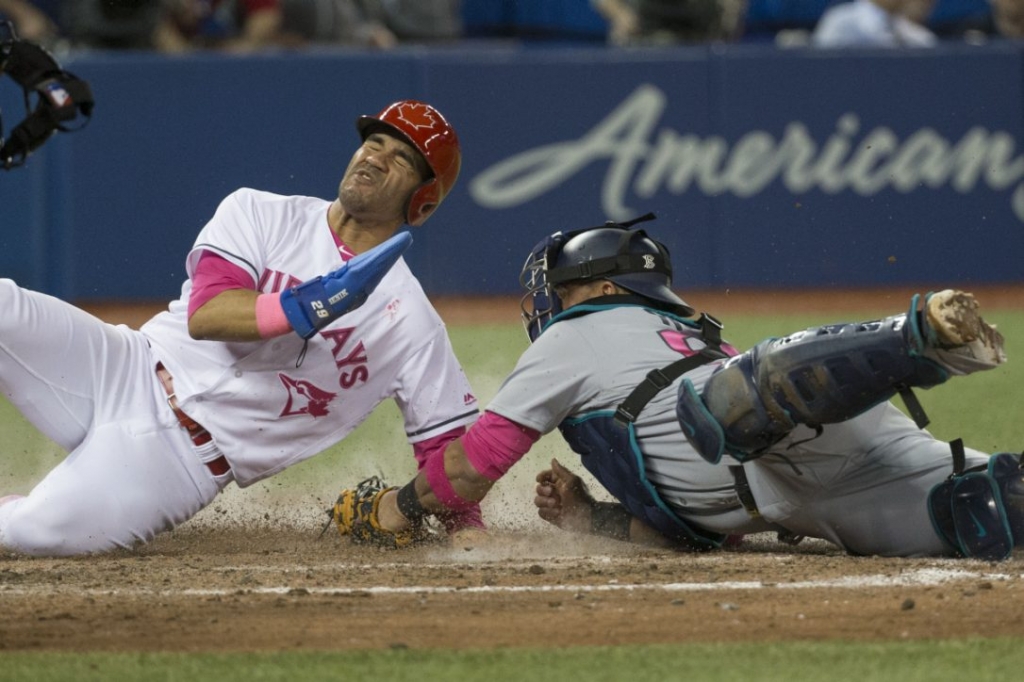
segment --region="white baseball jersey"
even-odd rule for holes
[[[237,483],[244,487],[324,450],[346,436],[384,400],[393,396],[401,409],[410,442],[424,440],[476,419],[477,402],[450,346],[445,327],[403,259],[398,261],[362,306],[323,329],[310,340],[301,364],[296,366],[305,342],[294,334],[263,341],[240,343],[197,342],[188,336],[186,314],[191,282],[184,283],[181,298],[141,328],[172,376],[180,408],[208,430],[231,465]],[[227,197],[198,237],[187,262],[190,276],[201,252],[208,249],[247,271],[260,292],[272,293],[341,267],[344,262],[327,223],[328,202],[320,198],[285,196],[244,189]]]
[[[38,429],[70,452],[27,496],[0,504],[0,547],[40,555],[71,555],[131,546],[187,520],[211,502],[232,479],[243,487],[311,456],[344,438],[383,400],[393,396],[401,410],[410,443],[425,440],[476,420],[477,403],[448,342],[443,324],[404,262],[397,262],[362,306],[319,331],[303,353],[303,341],[295,334],[257,342],[233,343],[192,340],[186,327],[190,282],[184,284],[180,298],[138,330],[107,324],[61,300],[21,288],[0,278],[0,389]],[[253,287],[269,293],[335,270],[344,263],[327,222],[328,201],[241,190],[227,197],[198,238],[187,265],[190,278],[202,250],[212,251],[250,273]],[[166,394],[154,371],[158,362],[170,370],[181,409],[212,433],[213,441],[197,447],[169,408]],[[232,469],[218,475],[206,465],[225,456]]]

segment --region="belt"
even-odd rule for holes
[[[212,437],[206,429],[186,414],[179,408],[173,386],[173,380],[169,372],[160,362],[156,364],[156,374],[167,395],[167,403],[176,417],[180,425],[188,434],[194,445],[201,446],[211,443]],[[230,472],[230,466],[225,457],[221,456],[204,464],[216,477]]]

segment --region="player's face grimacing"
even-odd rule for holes
[[[426,162],[416,149],[401,139],[381,132],[374,132],[369,135],[353,156],[339,186],[339,199],[348,214],[367,218],[373,216],[387,221],[397,217],[404,221],[404,208],[412,192],[429,177]]]

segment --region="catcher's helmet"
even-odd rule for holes
[[[669,252],[665,246],[651,238],[642,230],[628,229],[637,222],[653,219],[653,213],[625,223],[609,222],[602,226],[565,233],[557,232],[538,244],[528,257],[521,274],[521,284],[528,290],[521,303],[525,325],[531,341],[535,340],[554,316],[562,311],[562,303],[553,287],[569,282],[606,279],[631,292],[652,301],[656,306],[684,317],[692,316],[695,311],[671,290],[672,267]]]
[[[376,116],[360,116],[355,124],[363,140],[376,129],[383,127],[397,134],[420,152],[429,166],[433,175],[413,192],[406,209],[406,222],[411,225],[420,225],[428,218],[454,186],[461,166],[461,155],[460,144],[455,131],[438,110],[428,104],[413,100],[401,100],[386,107]]]

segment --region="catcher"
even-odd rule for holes
[[[973,295],[951,289],[912,299],[907,312],[868,322],[824,326],[764,341],[742,354],[721,339],[721,326],[707,314],[693,321],[695,310],[671,291],[672,264],[664,246],[628,223],[554,234],[535,247],[522,270],[524,320],[532,343],[479,420],[403,488],[369,485],[342,494],[332,513],[340,529],[358,541],[405,547],[421,537],[425,517],[449,514],[477,503],[542,434],[558,428],[583,465],[619,502],[597,503],[573,473],[556,461],[539,475],[535,503],[542,518],[565,529],[694,551],[718,549],[729,536],[772,531],[789,540],[805,537],[824,538],[852,554],[898,556],[961,556],[992,560],[1005,559],[1024,539],[1024,475],[1018,455],[986,453],[937,440],[922,428],[927,422],[910,388],[937,386],[952,377],[995,368],[1005,361],[1002,336],[981,317]],[[914,421],[888,401],[901,392]]]

